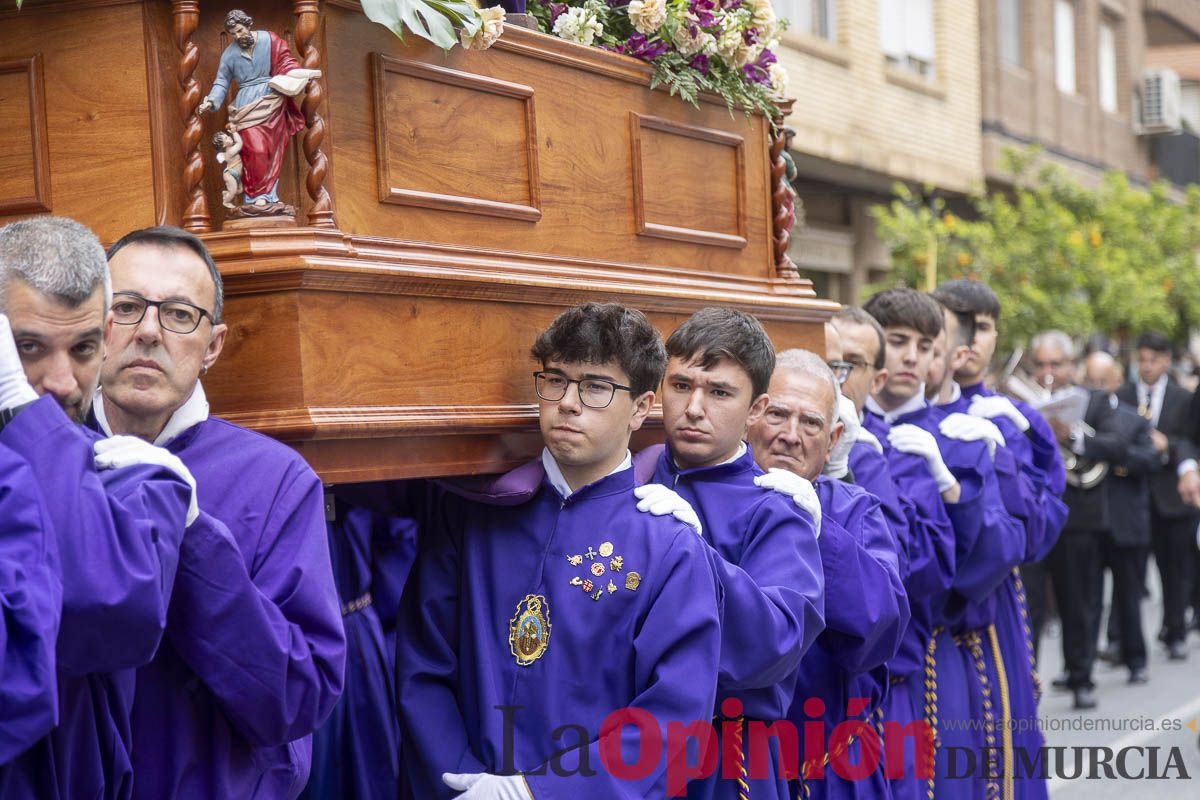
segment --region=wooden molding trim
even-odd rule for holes
[[[144,2],[144,0],[27,0],[19,10],[14,3],[6,3],[0,7],[0,20],[19,14],[23,15],[56,13],[131,4]]]
[[[51,212],[51,193],[47,121],[43,61],[41,52],[32,56],[0,61],[0,73],[25,74],[27,78],[31,141],[32,145],[33,194],[15,198],[0,198],[0,215],[47,212]]]
[[[420,62],[396,58],[376,52],[371,55],[373,64],[376,144],[380,202],[385,203],[491,216],[535,222],[541,219],[540,186],[534,90],[528,86]],[[429,192],[400,188],[393,182],[388,151],[389,128],[384,83],[389,73],[516,99],[523,103],[525,115],[529,205],[516,204],[482,198]]]
[[[633,196],[637,235],[739,249],[747,246],[746,231],[745,144],[743,137],[722,131],[681,123],[671,120],[630,112],[630,128],[632,155]],[[719,232],[679,227],[652,222],[646,217],[642,135],[642,129],[649,129],[735,148],[736,155],[736,216],[738,233],[734,235]]]
[[[315,440],[333,438],[417,437],[432,434],[459,434],[492,433],[524,428],[537,430],[538,406],[530,404],[489,406],[404,406],[327,408],[323,407],[303,407],[267,412],[242,412],[223,414],[222,418],[277,438]]]
[[[569,306],[600,294],[623,297],[645,309],[690,314],[704,304],[725,303],[751,307],[765,318],[784,320],[808,319],[824,321],[841,307],[837,303],[816,299],[810,281],[803,279],[784,280],[723,275],[637,264],[576,259],[569,261],[538,254],[484,252],[473,248],[348,235],[311,229],[281,229],[214,233],[203,237],[227,281],[229,295],[302,289],[396,293],[410,292],[430,296],[479,298],[481,292],[489,298]]]

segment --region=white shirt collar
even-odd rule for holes
[[[563,475],[557,462],[550,453],[547,447],[542,450],[541,460],[548,479],[552,485],[564,500],[572,495],[573,491]],[[605,477],[612,475],[632,467],[632,454],[627,450],[624,460]]]
[[[157,446],[164,446],[188,429],[206,420],[209,415],[209,405],[201,384],[198,380],[192,393],[184,404],[174,412],[163,429],[152,443]],[[105,412],[102,390],[98,389],[94,399],[93,406],[97,421],[106,436],[112,436],[113,433]]]
[[[1152,397],[1164,390],[1168,380],[1168,374],[1164,373],[1154,385],[1148,385],[1139,378],[1138,383],[1139,390],[1145,392],[1148,397]]]
[[[924,383],[922,383],[914,396],[890,412],[883,410],[873,396],[868,396],[864,407],[871,412],[882,417],[887,424],[891,424],[900,417],[912,412],[925,408],[927,404],[924,395]]]

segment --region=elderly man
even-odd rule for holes
[[[1088,599],[1098,590],[1094,585],[1101,573],[1101,545],[1111,522],[1108,504],[1098,489],[1068,486],[1063,498],[1070,511],[1061,536],[1045,560],[1052,578],[1055,598],[1062,624],[1062,646],[1067,675],[1066,686],[1073,692],[1075,709],[1085,710],[1097,707],[1092,674],[1096,651],[1092,622],[1088,612]],[[1121,424],[1112,395],[1093,391],[1086,398],[1086,407],[1081,424],[1052,417],[1049,422],[1060,444],[1086,459],[1112,463],[1125,459],[1133,441],[1133,432]],[[1036,379],[1060,397],[1083,390],[1073,385],[1077,365],[1074,342],[1062,331],[1050,330],[1035,336],[1032,345]],[[1041,609],[1035,603],[1031,608],[1035,637],[1041,632]]]
[[[201,518],[183,541],[165,641],[152,662],[139,671],[133,723],[135,797],[295,797],[308,779],[312,733],[330,712],[342,689],[345,641],[330,565],[320,480],[297,454],[280,443],[211,416],[199,377],[218,359],[225,339],[220,275],[201,241],[182,230],[159,227],[132,232],[112,246],[109,255],[114,291],[102,386],[94,407],[96,425],[107,433],[131,434],[163,446],[187,464],[197,478]]]
[[[75,423],[88,412],[104,355],[102,336],[108,325],[109,285],[103,250],[93,233],[72,220],[44,217],[15,223],[0,229],[0,308],[12,323],[0,335],[0,416],[5,418],[0,444],[27,462],[27,477],[42,494],[58,560],[56,580],[61,580],[61,621],[56,646],[58,725],[24,753],[0,767],[0,798],[128,798],[131,794],[132,771],[129,726],[136,667],[148,662],[161,641],[181,537],[194,512],[191,476],[175,457],[140,441],[123,439],[105,442]],[[36,569],[26,578],[31,603],[46,602]],[[14,366],[13,341],[23,370]],[[26,658],[35,657],[36,645],[31,642]],[[13,709],[6,699],[0,713]]]
[[[747,439],[761,469],[786,469],[813,483],[822,506],[822,533],[819,543],[826,593],[826,626],[802,661],[794,702],[787,716],[801,731],[811,718],[804,713],[804,702],[815,697],[824,703],[823,719],[826,732],[847,719],[870,719],[880,706],[887,688],[885,662],[894,656],[909,618],[907,597],[900,576],[895,540],[876,498],[861,487],[820,474],[842,432],[842,423],[837,421],[839,393],[833,372],[816,354],[801,350],[789,350],[778,354],[768,391],[770,400],[763,415],[750,429]],[[819,760],[804,767],[805,797],[854,797],[869,793],[861,782],[857,788]],[[860,762],[861,741],[839,753],[829,753],[829,760]],[[882,797],[888,790],[881,763],[867,780]],[[796,785],[793,796],[804,790]]]

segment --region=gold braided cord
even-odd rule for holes
[[[1017,597],[1017,605],[1022,618],[1023,629],[1025,634],[1034,692],[1035,705],[1039,703],[1042,696],[1042,684],[1037,667],[1031,622],[1028,611],[1026,594],[1018,567],[1013,567],[1012,576]]]
[[[926,723],[929,729],[929,735],[933,758],[936,762],[938,720],[936,657],[937,642],[936,638],[944,629],[939,626],[933,629],[925,652],[925,702],[924,706]],[[935,777],[930,777],[927,782],[927,794],[928,800],[934,800],[935,792]],[[936,776],[936,767],[933,774]]]
[[[734,744],[739,765],[739,776],[738,780],[739,788],[738,800],[749,800],[748,770],[747,767],[745,750],[743,744],[744,717],[736,717],[737,729],[734,740]]]
[[[1001,656],[999,642],[995,626],[991,625],[987,628],[996,669],[1001,702],[1001,718],[1003,743],[1004,781],[1004,800],[1013,800],[1015,791],[1014,782],[1014,758],[1012,734],[1010,697],[1006,672]]]
[[[990,683],[988,679],[979,633],[971,631],[965,635],[964,640],[974,665],[980,685],[983,708],[983,730],[986,750],[990,752],[995,750],[995,717],[992,703]],[[989,758],[987,764],[987,772],[986,797],[990,800],[997,800],[1000,790]]]

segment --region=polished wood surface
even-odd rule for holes
[[[441,51],[412,36],[404,43],[366,19],[352,0],[239,3],[262,28],[288,38],[304,65],[324,72],[300,101],[307,127],[289,147],[281,174],[280,199],[295,206],[300,227],[225,221],[211,139],[224,123],[225,112],[197,115],[228,40],[220,25],[228,6],[190,0],[44,0],[0,13],[0,222],[43,211],[79,218],[109,244],[129,230],[163,221],[200,231],[223,272],[230,334],[223,355],[204,380],[215,413],[290,443],[330,482],[495,471],[529,458],[540,450],[528,346],[561,309],[583,301],[618,301],[644,310],[664,334],[705,305],[732,305],[757,315],[779,347],[823,348],[822,323],[837,307],[819,299],[779,254],[780,147],[764,118],[729,113],[719,98],[703,97],[698,110],[649,87],[650,68],[637,60],[511,27],[490,52]],[[660,435],[653,418],[639,443]]]

